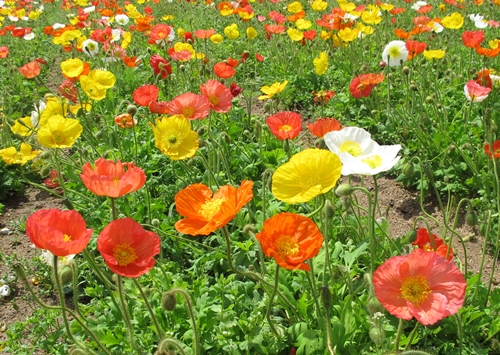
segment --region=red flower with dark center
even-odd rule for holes
[[[133,93],[133,99],[135,103],[141,106],[148,106],[152,102],[156,102],[158,98],[160,89],[152,84],[146,84],[137,88]]]
[[[150,231],[146,231],[139,223],[130,218],[124,218],[115,220],[108,224],[99,235],[97,239],[97,248],[108,266],[113,272],[124,277],[135,278],[144,274],[154,267],[156,261],[154,256],[160,253],[160,238],[154,233]]]
[[[134,163],[122,163],[119,159],[116,163],[111,160],[106,160],[100,157],[95,163],[94,169],[88,162],[83,167],[80,176],[87,189],[99,196],[104,196],[116,198],[135,191],[141,188],[146,183],[146,176],[142,168],[136,167]]]
[[[161,56],[156,54],[150,58],[150,65],[153,69],[155,76],[161,75],[162,78],[165,79],[169,76],[168,75],[172,74],[172,70],[171,66],[167,60]]]
[[[478,31],[464,31],[463,35],[462,36],[462,40],[465,46],[469,48],[475,48],[479,46],[485,40],[485,36],[484,31],[480,30]]]
[[[230,87],[230,90],[233,97],[237,97],[242,91],[242,88],[237,85],[236,83],[232,83]]]
[[[207,117],[210,111],[210,103],[208,99],[204,96],[196,94],[189,92],[187,92],[178,96],[168,103],[167,108],[171,115],[175,115],[179,114],[182,115],[190,120],[199,119],[203,119]]]
[[[281,112],[267,118],[266,121],[273,135],[280,140],[291,139],[297,137],[302,129],[302,119],[300,114],[294,112],[284,111],[286,112]]]
[[[337,131],[342,128],[340,122],[333,118],[320,118],[314,123],[310,124],[310,123],[306,124],[309,131],[314,135],[319,138],[323,138],[326,133],[333,131]]]
[[[490,149],[490,145],[489,144],[485,144],[484,146],[484,150],[486,154],[487,154],[489,158],[500,158],[500,140],[496,140],[492,145],[493,153]]]
[[[428,251],[432,251],[444,258],[447,258],[448,260],[452,260],[454,254],[452,249],[450,248],[448,254],[448,246],[444,243],[443,239],[439,238],[434,234],[432,234],[433,241],[431,242],[429,231],[425,228],[420,228],[417,232],[417,239],[413,243],[413,245],[417,245],[421,249]]]
[[[230,90],[223,84],[216,80],[208,80],[206,84],[200,86],[200,90],[201,94],[209,100],[212,110],[219,113],[227,113],[231,109],[232,105],[232,101],[233,97]]]
[[[92,229],[87,229],[85,221],[79,213],[73,210],[67,210],[63,211],[56,209],[51,209],[47,210],[40,210],[29,216],[26,222],[26,234],[37,248],[48,250],[53,254],[57,256],[66,256],[72,254],[77,254],[83,251],[89,242],[92,235]]]
[[[41,71],[41,67],[39,63],[37,61],[33,61],[31,62],[26,64],[18,69],[18,70],[25,78],[29,79],[34,78],[39,75]]]

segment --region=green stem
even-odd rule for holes
[[[399,351],[399,344],[401,336],[403,329],[404,320],[400,318],[397,332],[395,342],[395,351]]]
[[[278,338],[280,338],[279,334],[276,329],[271,319],[271,311],[274,298],[279,285],[279,274],[280,266],[276,264],[275,281],[273,289],[269,302],[266,314],[266,317],[268,321],[270,328],[274,335]]]
[[[182,355],[187,355],[187,354],[182,347],[180,343],[179,344],[176,340],[169,338],[164,338],[159,344],[158,349],[155,353],[155,355],[159,355],[163,354],[168,353],[168,346],[172,346],[176,348],[180,353]]]
[[[159,323],[155,313],[154,312],[148,299],[144,293],[144,292],[141,285],[137,280],[136,278],[133,278],[133,281],[136,286],[139,290],[142,297],[147,307],[149,312],[157,331],[158,337],[161,339],[164,333]]]
[[[120,298],[121,308],[123,311],[122,313],[124,317],[124,321],[126,325],[127,331],[131,346],[136,350],[137,350],[135,342],[133,326],[131,322],[131,319],[127,303],[126,304],[125,294],[123,286],[123,279],[121,275],[117,275],[117,285],[118,293]]]
[[[184,297],[187,311],[191,320],[193,329],[193,355],[201,355],[201,341],[200,343],[201,337],[200,332],[196,321],[196,317],[194,311],[192,300],[189,294],[185,289],[179,288],[173,288],[168,291],[169,294],[180,294]]]
[[[408,341],[406,345],[404,350],[406,351],[407,350],[410,348],[412,342],[418,328],[420,324],[418,321],[415,326],[411,332],[409,336]]]

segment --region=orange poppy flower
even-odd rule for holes
[[[433,244],[431,243],[429,231],[425,228],[420,228],[417,232],[417,239],[411,244],[417,246],[421,249],[428,251],[432,251],[440,256],[449,260],[452,260],[454,253],[451,247],[448,254],[448,246],[444,242],[444,240],[438,237],[434,234],[432,234]]]
[[[353,79],[350,85],[350,91],[351,95],[355,97],[355,98],[368,97],[375,85],[383,81],[385,77],[383,74],[375,74],[372,73],[368,74],[363,74]]]
[[[127,56],[126,55],[123,59],[124,63],[127,67],[133,68],[137,67],[140,63],[141,59],[137,59],[139,58],[136,56],[131,56],[133,57]]]
[[[134,102],[138,105],[143,106],[149,106],[151,102],[156,102],[158,98],[160,89],[153,84],[146,84],[137,88],[132,94]]]
[[[413,58],[418,54],[420,54],[424,52],[427,46],[428,45],[424,42],[419,42],[408,39],[405,44],[406,48],[409,52],[407,60],[409,60]]]
[[[323,243],[323,236],[316,224],[309,218],[301,215],[285,212],[283,212],[272,217],[264,222],[262,231],[256,235],[262,247],[263,252],[268,256],[274,258],[278,265],[290,270],[299,269],[309,271],[310,267],[305,261],[317,255]]]
[[[489,157],[490,158],[500,158],[500,140],[496,140],[492,145],[493,151],[493,153],[491,152],[489,144],[485,144],[484,147],[485,155],[486,153]]]
[[[30,79],[35,77],[39,75],[41,71],[41,67],[38,61],[33,61],[29,63],[28,63],[23,66],[18,68],[18,70],[25,78]]]
[[[144,230],[142,226],[131,218],[124,218],[115,220],[108,224],[99,235],[97,241],[97,247],[108,267],[115,273],[124,277],[135,278],[144,274],[154,267],[156,261],[154,256],[160,253],[160,238],[153,232]]]
[[[167,102],[161,101],[163,102],[151,102],[149,105],[149,109],[151,113],[158,114],[168,114],[169,112],[167,106],[168,106],[168,102]]]
[[[488,56],[486,57],[492,58],[497,57],[500,52],[500,46],[495,49],[485,48],[478,46],[474,48],[478,54],[481,55]]]
[[[216,80],[209,80],[204,84],[200,85],[200,90],[201,94],[209,100],[212,110],[219,113],[227,113],[231,109],[232,105],[232,101],[233,97],[230,90],[223,84]]]
[[[106,160],[100,157],[95,163],[94,170],[88,162],[83,167],[80,176],[87,189],[99,196],[107,196],[112,198],[116,198],[139,189],[146,183],[146,176],[144,171],[133,163],[121,163],[120,159],[116,163],[111,160]]]
[[[342,128],[340,122],[333,118],[320,118],[315,123],[309,124],[308,122],[307,126],[308,130],[314,135],[319,138],[323,138],[326,133],[339,130]]]
[[[225,79],[229,78],[235,75],[236,74],[236,70],[225,62],[219,62],[214,65],[214,73],[217,77]]]
[[[207,235],[224,226],[241,210],[241,208],[253,198],[253,191],[252,193],[253,182],[245,179],[238,188],[227,185],[220,188],[216,193],[212,195],[212,191],[204,184],[193,184],[178,192],[175,197],[176,209],[180,215],[186,217],[175,223],[175,227],[178,232],[195,236],[200,235]]]
[[[74,210],[67,210],[63,211],[56,209],[50,209],[46,210],[40,210],[29,216],[26,222],[26,233],[30,240],[37,248],[48,250],[53,254],[57,256],[66,256],[72,254],[77,254],[81,252],[85,249],[91,238],[93,230],[87,229],[85,221],[81,215]]]
[[[485,36],[484,31],[480,30],[481,31],[465,31],[462,35],[462,40],[465,46],[469,48],[475,48],[479,46],[485,40]]]
[[[411,33],[409,32],[405,32],[404,30],[400,29],[394,29],[394,32],[397,37],[401,39],[407,39],[411,37]]]
[[[202,39],[206,39],[210,38],[214,33],[215,35],[215,31],[214,29],[211,29],[207,30],[198,30],[194,31],[194,34],[197,38]]]
[[[226,65],[227,64],[232,67],[235,68],[238,66],[239,62],[238,60],[232,58],[228,58],[226,61]]]
[[[274,115],[267,118],[266,122],[270,129],[273,135],[280,140],[291,139],[297,137],[302,129],[302,118],[300,114],[293,112],[286,111],[284,112],[280,112]]]
[[[123,128],[131,128],[137,125],[137,120],[133,118],[130,114],[126,113],[115,116],[114,121],[117,125],[118,127]]]
[[[196,94],[189,92],[187,92],[178,96],[168,103],[167,107],[166,107],[171,115],[182,115],[190,120],[199,119],[203,119],[207,117],[210,111],[210,103],[208,99],[204,96]]]

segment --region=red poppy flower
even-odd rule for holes
[[[479,47],[481,46],[479,46],[475,47],[475,49],[478,54],[482,56],[486,56],[490,58],[493,58],[497,56],[500,52],[500,46],[494,49]]]
[[[210,103],[208,99],[204,96],[196,94],[189,92],[187,92],[178,96],[168,103],[167,108],[171,115],[176,115],[178,114],[183,115],[190,120],[199,119],[203,119],[207,117],[210,111]]]
[[[417,10],[416,11],[421,14],[424,14],[430,12],[432,10],[432,6],[428,4],[424,6],[422,6]]]
[[[274,21],[274,22],[278,24],[282,24],[282,23],[286,22],[286,16],[283,15],[275,11],[272,11],[268,13],[269,18]]]
[[[200,90],[201,94],[209,100],[212,110],[219,113],[227,113],[231,109],[233,97],[230,90],[223,84],[216,80],[208,80],[206,84],[200,86]]]
[[[400,39],[407,39],[411,37],[411,33],[409,32],[407,32],[401,29],[395,29],[393,30],[396,36]]]
[[[372,73],[368,74],[363,74],[353,79],[350,85],[350,91],[351,95],[355,97],[355,98],[368,97],[375,85],[383,81],[385,77],[383,74],[375,74]]]
[[[200,235],[207,235],[224,226],[241,210],[241,208],[253,198],[253,191],[252,193],[253,182],[248,180],[244,180],[239,188],[237,188],[227,185],[220,188],[216,193],[212,195],[212,191],[204,184],[196,184],[190,185],[176,194],[175,199],[176,208],[179,214],[187,218],[182,219],[175,223],[175,227],[178,232],[195,236]]]
[[[480,30],[478,31],[464,31],[463,35],[462,36],[462,40],[465,46],[469,48],[475,48],[479,46],[485,40],[485,36],[484,31]]]
[[[178,51],[176,51],[174,47],[172,47],[167,50],[167,52],[170,56],[172,60],[184,62],[188,61],[192,58],[193,54],[191,51],[185,49]]]
[[[491,152],[489,143],[484,145],[484,150],[485,152],[488,156],[490,158],[494,157],[496,160],[496,158],[500,158],[500,139],[499,139],[492,144],[493,153]]]
[[[56,189],[56,188],[60,187],[59,179],[59,175],[57,171],[57,170],[54,169],[50,171],[49,176],[49,177],[43,180],[43,184],[52,189]]]
[[[265,58],[260,54],[256,53],[255,57],[258,62],[263,62]]]
[[[146,176],[142,168],[136,167],[134,163],[121,163],[120,159],[116,163],[111,160],[106,160],[100,157],[95,163],[95,168],[91,167],[90,163],[86,163],[83,167],[80,176],[87,189],[99,196],[107,196],[112,198],[116,198],[137,190],[141,188],[146,183]]]
[[[444,258],[447,258],[448,260],[452,260],[454,254],[452,249],[450,249],[448,254],[448,247],[441,238],[438,237],[434,234],[432,234],[434,244],[431,243],[429,231],[425,228],[420,228],[417,232],[417,239],[413,243],[413,245],[417,245],[421,249],[428,251],[432,251]]]
[[[133,116],[127,113],[123,113],[125,114],[121,114],[114,117],[114,121],[117,125],[118,127],[123,128],[131,128],[137,125],[137,120],[132,117]]]
[[[186,42],[191,43],[194,41],[193,34],[191,32],[185,31],[183,35],[185,43]]]
[[[87,229],[85,221],[79,213],[73,210],[67,210],[63,211],[56,209],[50,209],[46,210],[40,210],[29,216],[26,222],[26,233],[30,240],[38,248],[48,250],[53,254],[57,256],[66,256],[72,254],[77,254],[83,251],[89,242],[92,235],[92,229]]]
[[[106,226],[99,235],[97,241],[97,248],[108,266],[113,272],[124,277],[135,278],[144,274],[154,267],[156,261],[154,256],[160,253],[160,238],[153,232],[144,230],[142,226],[131,218],[125,218],[112,221]]]
[[[41,67],[39,63],[37,61],[33,61],[31,62],[26,64],[18,69],[19,71],[25,78],[30,79],[35,77],[39,75],[41,71]]]
[[[90,38],[100,43],[105,44],[109,44],[112,38],[112,28],[108,25],[104,30],[98,29],[96,29],[91,33]]]
[[[483,69],[477,73],[477,79],[474,81],[478,84],[484,87],[490,88],[491,89],[493,85],[490,74],[490,70],[488,69]]]
[[[9,52],[9,51],[8,47],[4,46],[0,46],[0,59],[2,58],[6,58],[8,56]]]
[[[149,43],[150,44],[154,44],[154,43],[158,44],[165,43],[172,40],[173,36],[173,32],[172,34],[173,29],[169,26],[165,24],[158,24],[152,27],[150,34]]]
[[[297,137],[302,129],[302,119],[300,114],[294,112],[284,111],[286,112],[281,112],[267,118],[266,121],[273,135],[280,140],[291,139]]]
[[[232,67],[235,68],[238,66],[239,62],[238,60],[232,58],[228,58],[226,61],[226,65],[227,64]]]
[[[58,86],[58,90],[61,95],[66,98],[75,103],[78,101],[78,93],[77,89],[74,84],[71,80],[65,79],[62,84]]]
[[[427,46],[428,45],[424,42],[419,42],[408,39],[405,44],[406,48],[407,49],[409,54],[407,59],[409,60],[416,56],[418,54],[420,54],[424,52]]]
[[[334,91],[328,90],[321,90],[317,92],[313,91],[312,94],[314,97],[314,101],[315,103],[326,104],[334,97],[335,93]]]
[[[230,87],[230,90],[233,97],[237,97],[242,91],[242,88],[237,85],[236,83],[232,83]]]
[[[225,79],[229,78],[235,75],[236,74],[236,70],[225,62],[219,62],[214,65],[214,73],[217,77]]]
[[[377,269],[373,276],[373,283],[376,296],[382,305],[392,314],[399,318],[410,320],[414,317],[423,325],[431,325],[445,317],[455,314],[463,305],[466,288],[466,282],[463,275],[453,263],[432,252],[427,252],[421,249],[417,249],[407,256],[398,256],[390,258]]]
[[[270,218],[264,222],[262,231],[256,235],[262,247],[263,252],[268,256],[274,258],[278,265],[290,270],[299,269],[309,271],[310,267],[305,261],[312,258],[317,255],[323,244],[323,236],[316,224],[309,218],[301,215],[285,212],[283,212]]]
[[[326,133],[339,130],[342,128],[340,122],[333,118],[320,118],[315,123],[309,124],[308,122],[307,126],[308,130],[314,135],[319,138],[323,138]]]
[[[168,75],[172,74],[172,70],[171,66],[167,60],[161,56],[156,54],[150,58],[150,65],[153,69],[155,76],[157,76],[160,74],[163,79],[167,79]]]
[[[153,84],[146,84],[137,88],[133,93],[133,99],[136,104],[142,106],[149,106],[150,103],[157,101],[159,94],[160,89]]]
[[[208,30],[196,30],[194,33],[195,36],[200,39],[206,39],[210,38],[214,33],[215,35],[215,31],[214,29],[210,29]]]
[[[156,114],[167,114],[169,113],[168,108],[168,102],[151,102],[149,105],[149,109],[151,113]]]
[[[133,57],[127,56],[126,55],[123,59],[124,63],[127,67],[129,67],[133,68],[138,66],[141,60],[136,57],[138,56],[131,56]]]
[[[464,87],[464,93],[467,99],[472,102],[477,103],[477,102],[481,102],[487,98],[492,88],[488,88],[483,86],[472,80],[469,80],[465,86]]]

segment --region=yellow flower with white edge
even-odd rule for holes
[[[240,33],[239,33],[237,24],[234,23],[230,25],[226,27],[225,26],[224,33],[228,39],[236,39],[239,37]]]
[[[11,131],[15,134],[17,134],[24,137],[28,136],[32,134],[34,130],[31,120],[31,116],[26,116],[15,121],[14,125],[12,126],[11,127]]]
[[[81,135],[83,128],[78,119],[74,119],[66,118],[60,115],[56,115],[49,118],[45,125],[41,127],[37,134],[37,139],[42,146],[48,148],[68,148],[72,147],[77,138]]]
[[[215,34],[211,36],[210,37],[210,41],[215,44],[220,44],[223,40],[223,36],[220,34]]]
[[[308,20],[301,18],[302,19],[298,19],[295,23],[296,27],[301,30],[306,30],[312,27],[312,22]]]
[[[288,162],[280,166],[274,173],[272,177],[272,194],[279,200],[291,204],[307,202],[311,200],[318,195],[326,193],[333,189],[341,175],[342,165],[341,161],[338,155],[324,149],[311,148],[298,153],[292,156]]]
[[[441,23],[444,28],[451,29],[459,29],[463,26],[464,22],[464,17],[459,13],[458,12],[454,12],[454,13],[444,17],[441,22]]]
[[[254,27],[251,26],[246,29],[246,34],[249,39],[254,39],[258,36],[258,32],[256,31]]]
[[[311,4],[311,8],[315,11],[320,12],[326,10],[328,6],[328,2],[321,0],[314,0]]]
[[[0,150],[0,156],[4,161],[7,165],[15,164],[19,164],[22,166],[26,164],[29,161],[35,158],[41,151],[39,150],[33,150],[31,145],[25,143],[21,143],[19,153],[15,147],[10,147]]]
[[[359,30],[357,27],[351,28],[347,27],[343,29],[338,31],[338,37],[343,41],[347,43],[351,42],[358,38],[359,34]]]
[[[291,13],[297,13],[303,11],[303,8],[300,2],[296,1],[291,3],[290,3],[287,8],[287,10]]]
[[[270,86],[262,86],[261,91],[266,95],[259,96],[258,99],[260,100],[264,100],[269,99],[273,97],[284,90],[288,82],[286,79],[283,83],[277,82],[274,83]]]
[[[191,129],[191,124],[189,120],[182,115],[175,115],[169,117],[165,116],[160,119],[156,119],[156,125],[149,123],[152,128],[155,139],[155,146],[164,154],[168,156],[173,160],[183,160],[187,158],[192,158],[198,149],[199,142],[197,133]]]
[[[313,62],[315,69],[316,74],[321,75],[325,73],[328,68],[328,56],[325,52],[321,52],[318,57],[316,57],[313,61]]]
[[[294,28],[289,28],[287,31],[288,36],[294,41],[301,41],[303,38],[304,37],[302,32]]]
[[[424,50],[423,55],[427,60],[440,59],[444,58],[446,52],[443,50]]]

